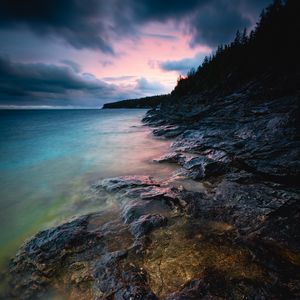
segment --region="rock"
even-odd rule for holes
[[[225,300],[225,298],[217,296],[218,295],[211,295],[208,290],[208,284],[203,282],[203,280],[198,279],[194,279],[189,282],[184,286],[182,290],[177,292],[173,293],[165,298],[163,299],[166,300],[196,300],[200,299],[207,300]]]
[[[190,177],[194,179],[200,179],[207,178],[213,176],[218,176],[223,174],[227,172],[228,166],[229,165],[221,161],[214,161],[214,160],[204,156],[200,156],[202,157],[195,157],[187,161],[183,164],[183,168],[189,171],[189,172],[185,173]]]
[[[68,255],[90,249],[102,244],[101,239],[101,235],[97,232],[89,232],[87,229],[89,216],[83,216],[75,220],[53,228],[40,232],[25,244],[19,251],[16,256],[12,261],[10,267],[10,272],[14,275],[11,282],[14,286],[13,294],[22,292],[24,299],[30,298],[34,295],[44,292],[46,287],[50,282],[49,278],[56,275],[60,271],[62,263]]]
[[[102,180],[101,185],[103,187],[109,192],[113,192],[127,188],[142,187],[152,186],[155,185],[160,185],[151,178],[153,177],[145,176],[123,176],[121,177],[111,178]]]
[[[173,126],[167,125],[169,126],[161,126],[157,129],[153,130],[153,134],[156,136],[163,136],[167,138],[173,138],[179,135],[183,132],[184,132],[185,128],[180,126]]]
[[[91,265],[102,256],[106,254],[108,249],[128,247],[132,244],[133,240],[126,226],[116,221],[111,221],[109,216],[102,214],[92,214],[80,217],[70,222],[46,230],[39,233],[23,245],[20,250],[10,264],[10,273],[11,275],[10,284],[14,288],[9,290],[7,298],[13,297],[20,299],[44,298],[50,296],[53,290],[59,289],[71,291],[78,296],[74,299],[81,298],[81,293],[88,295],[91,293],[90,287],[90,283],[92,279],[91,269]],[[111,219],[114,220],[115,215],[111,215]],[[56,282],[57,278],[61,279]]]
[[[201,103],[202,107],[207,106],[207,110],[214,106],[210,113],[202,115],[201,122],[195,121],[189,127],[187,121],[190,117],[190,113],[184,111],[185,102],[176,107],[176,103],[172,102],[163,104],[159,112],[159,118],[168,123],[171,111],[172,115],[176,109],[180,109],[181,118],[186,118],[185,130],[177,138],[172,145],[173,152],[190,152],[197,153],[219,162],[221,158],[215,156],[224,153],[228,164],[232,157],[243,164],[239,164],[244,170],[263,175],[279,182],[292,182],[295,186],[299,173],[300,150],[298,138],[299,132],[297,125],[297,114],[299,114],[298,95],[281,97],[259,103],[250,100],[254,90],[249,90],[243,93],[229,95],[222,99],[215,99],[213,103]],[[204,99],[190,96],[187,100],[193,103]],[[175,126],[183,121],[171,119],[170,123]],[[199,106],[195,106],[195,113],[197,115]]]
[[[259,236],[260,239],[269,242],[271,247],[274,247],[274,243],[270,243],[270,241],[276,241],[278,248],[281,248],[280,252],[285,253],[285,259],[291,263],[296,267],[300,267],[300,229],[300,204],[299,199],[296,198],[292,199],[291,195],[284,195],[280,196],[286,198],[285,204],[274,210],[266,216],[264,223],[258,229],[255,233],[251,235],[251,238],[255,237],[257,240]],[[284,264],[287,266],[287,263]]]
[[[183,299],[188,300],[207,299],[216,300],[220,300],[223,298],[213,297],[206,297],[207,293],[207,287],[202,281],[198,279],[194,279],[186,284],[182,289],[183,290],[173,293],[165,298],[163,299],[166,300],[179,300]]]
[[[99,236],[95,233],[91,233],[87,232],[88,216],[83,216],[71,222],[40,232],[32,239],[23,246],[20,250],[17,257],[13,262],[14,265],[26,263],[29,258],[31,264],[33,260],[38,270],[46,275],[50,275],[55,272],[61,261],[64,257],[67,251],[71,249],[74,251],[81,251],[82,247],[86,248],[86,246],[92,243],[96,243],[101,236]]]
[[[175,152],[171,152],[156,159],[154,159],[154,162],[163,163],[179,163],[183,160],[184,156],[182,153]]]
[[[101,299],[109,297],[113,297],[113,299],[128,299],[153,300],[157,299],[150,289],[147,283],[147,275],[145,271],[131,264],[127,264],[124,261],[127,256],[127,252],[123,251],[117,251],[115,252],[106,254],[95,266],[93,272],[94,283],[93,284],[93,291],[96,299]]]
[[[144,215],[142,216],[137,220],[131,223],[129,227],[130,228],[130,232],[137,238],[139,238],[145,235],[150,233],[153,230],[167,224],[167,218],[163,216],[157,214],[155,215]]]
[[[224,179],[218,184],[213,198],[208,202],[211,203],[204,208],[203,206],[198,209],[215,211],[216,218],[233,224],[243,232],[253,231],[261,226],[265,223],[268,216],[282,207],[286,204],[294,201],[299,198],[297,192],[289,190],[280,185],[269,183],[255,183],[241,184]]]
[[[129,224],[137,220],[142,216],[157,212],[163,212],[167,215],[170,211],[170,207],[163,203],[161,203],[157,201],[134,200],[132,201],[127,202],[122,206],[121,215],[124,222],[124,223]]]

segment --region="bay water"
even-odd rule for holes
[[[30,236],[42,229],[65,220],[72,216],[97,210],[95,206],[84,206],[84,211],[80,210],[80,205],[76,206],[77,210],[68,209],[72,203],[79,203],[85,197],[85,193],[93,183],[104,178],[126,175],[149,175],[162,178],[172,171],[171,167],[152,163],[153,158],[159,156],[169,148],[169,142],[154,138],[151,134],[151,130],[140,122],[146,110],[133,109],[103,110],[98,109],[90,110],[77,110],[0,110],[0,117],[0,266],[4,266],[8,258],[14,255],[17,248]]]

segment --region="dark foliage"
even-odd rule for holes
[[[103,109],[107,109],[124,108],[153,108],[159,105],[164,99],[168,98],[168,95],[157,95],[159,96],[154,96],[141,98],[137,99],[125,100],[120,101],[111,103],[107,103],[103,105]]]
[[[300,77],[300,62],[299,58],[300,48],[300,0],[274,0],[273,4],[262,11],[259,21],[254,29],[248,34],[246,28],[242,31],[237,31],[234,41],[228,44],[219,46],[213,55],[206,57],[196,71],[194,68],[188,72],[187,77],[179,76],[176,86],[170,95],[155,96],[132,100],[126,100],[114,103],[104,105],[104,108],[149,108],[170,102],[180,104],[183,98],[188,97],[195,94],[205,96],[198,99],[212,99],[218,95],[225,95],[237,91],[244,85],[254,81],[259,81],[269,95],[273,94],[277,96],[293,93],[299,91]]]
[[[202,64],[197,70],[191,70],[186,78],[180,77],[176,86],[172,93],[173,96],[180,96],[199,93],[216,88],[223,93],[227,93],[238,87],[245,82],[264,74],[280,75],[289,74],[293,74],[299,71],[300,20],[299,16],[300,10],[300,0],[287,0],[285,1],[275,0],[273,4],[266,8],[261,14],[260,19],[255,29],[248,34],[245,28],[244,32],[237,31],[236,36],[233,42],[229,44],[219,46],[213,55],[205,58]]]

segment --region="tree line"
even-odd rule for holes
[[[211,56],[206,57],[201,65],[197,69],[192,69],[188,72],[187,77],[179,77],[177,84],[171,95],[178,96],[202,92],[215,87],[228,92],[243,82],[263,73],[283,73],[299,72],[300,20],[300,0],[275,0],[272,4],[262,11],[260,18],[254,29],[248,33],[246,29],[237,31],[235,38],[231,43],[219,46]]]

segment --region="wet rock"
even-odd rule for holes
[[[153,130],[153,134],[156,136],[163,136],[167,138],[173,138],[179,135],[183,132],[184,132],[185,128],[180,126],[162,126],[157,129]]]
[[[181,153],[176,152],[172,152],[162,156],[156,159],[154,159],[154,162],[163,163],[179,163],[183,161],[184,155]]]
[[[6,298],[27,299],[45,298],[50,296],[53,292],[57,293],[66,292],[72,294],[72,299],[81,299],[83,294],[92,299],[91,284],[93,280],[91,271],[93,263],[98,260],[110,250],[129,248],[133,241],[132,235],[129,232],[127,226],[118,221],[115,214],[98,214],[96,213],[80,217],[70,222],[46,230],[39,233],[21,247],[15,258],[11,262],[9,271],[11,276],[9,284],[12,288],[8,290]]]
[[[186,129],[175,141],[172,145],[172,149],[176,152],[188,152],[197,153],[219,162],[221,161],[220,154],[225,154],[227,164],[232,157],[236,161],[242,162],[239,167],[247,171],[267,177],[275,181],[296,185],[299,174],[300,149],[298,136],[297,115],[299,114],[298,95],[287,96],[283,98],[268,99],[261,103],[250,100],[255,88],[248,87],[243,93],[229,95],[221,99],[217,98],[212,102],[197,103],[204,99],[191,96],[185,100],[198,105],[188,108],[198,112],[199,106],[206,107],[210,112],[201,116],[201,121],[194,121],[188,127],[190,114],[184,110],[186,103],[180,102],[176,108],[176,102],[164,103],[159,112],[159,117],[167,123],[170,117],[170,112],[177,113],[181,115],[180,119],[186,118]],[[181,124],[182,120],[171,119],[173,126],[177,123]]]
[[[300,267],[300,204],[299,199],[293,198],[295,199],[288,199],[284,204],[267,215],[265,221],[259,229],[252,234],[251,238],[255,237],[257,239],[259,236],[261,240],[265,240],[269,242],[276,241],[277,245],[282,248],[281,252],[286,254],[285,259],[296,266]]]
[[[121,211],[121,215],[124,222],[124,223],[129,224],[137,220],[141,217],[152,213],[159,212],[166,214],[166,215],[169,214],[170,208],[169,206],[163,203],[161,203],[157,201],[134,200],[132,201],[126,202],[122,207]]]
[[[138,220],[135,221],[130,224],[129,228],[132,234],[137,238],[139,238],[150,233],[151,231],[155,229],[163,226],[167,224],[167,218],[163,216],[157,214],[155,215],[145,215],[141,216]]]
[[[207,178],[213,176],[218,176],[223,174],[227,172],[228,166],[227,164],[221,161],[215,161],[212,159],[202,156],[200,157],[196,157],[189,160],[184,163],[183,168],[189,171],[185,174],[189,174],[188,176],[194,179],[200,179]]]
[[[163,299],[166,300],[179,300],[183,299],[188,300],[207,299],[216,300],[222,300],[222,298],[210,296],[207,295],[207,286],[199,279],[194,279],[186,284],[182,289],[183,290],[173,293]]]
[[[96,233],[87,232],[88,216],[83,216],[71,222],[41,232],[23,246],[20,250],[12,266],[16,266],[20,264],[25,264],[30,262],[32,265],[33,261],[39,271],[46,275],[50,275],[55,272],[61,261],[69,250],[74,252],[79,251],[91,244],[97,243],[97,241],[102,237]]]
[[[103,187],[109,192],[113,192],[127,188],[132,189],[130,188],[139,187],[145,187],[149,186],[158,185],[158,183],[154,181],[152,177],[146,176],[124,176],[120,177],[112,178],[102,180],[101,185]]]
[[[231,222],[244,231],[253,231],[264,223],[268,215],[276,211],[288,203],[298,200],[298,193],[278,184],[270,183],[259,183],[241,184],[234,182],[230,182],[225,179],[217,186],[215,195],[212,202],[215,209],[225,210],[227,212],[222,214],[222,218],[226,219]]]
[[[126,192],[122,196],[123,202],[121,206],[121,214],[123,221],[127,224],[137,220],[144,215],[159,213],[165,216],[169,216],[169,215],[178,211],[182,211],[187,204],[184,198],[185,191],[176,188],[151,186],[153,187],[141,188],[135,188]]]
[[[141,198],[147,200],[151,199],[152,200],[163,198],[173,200],[178,197],[179,193],[180,195],[180,190],[177,189],[172,187],[153,187],[147,191],[142,192],[141,194]]]
[[[184,189],[174,188],[176,187],[169,186],[163,182],[158,183],[158,182],[146,176],[124,176],[126,177],[121,177],[103,180],[102,187],[109,191],[114,191],[119,200],[123,204],[122,214],[125,219],[128,220],[128,212],[134,210],[141,211],[139,212],[146,211],[143,209],[154,204],[151,203],[151,201],[155,201],[162,204],[163,206],[166,204],[172,209],[180,209],[186,205],[185,201],[183,199]],[[146,201],[143,203],[139,201]],[[133,201],[134,198],[137,201]]]
[[[89,232],[87,229],[89,216],[83,216],[71,222],[40,232],[23,246],[12,261],[10,267],[10,272],[15,275],[12,278],[11,284],[14,285],[14,292],[20,293],[22,291],[24,299],[31,298],[33,294],[38,294],[45,291],[46,286],[50,283],[50,278],[59,272],[62,264],[65,258],[72,253],[79,253],[84,250],[86,251],[90,248],[96,247],[97,245],[101,246],[101,235],[97,232]]]
[[[94,268],[93,274],[94,280],[93,289],[96,299],[104,299],[109,297],[113,297],[113,299],[141,299],[139,300],[146,299],[152,300],[156,299],[155,295],[152,293],[147,284],[147,277],[145,272],[141,269],[133,265],[124,265],[124,260],[127,256],[127,252],[121,251],[107,254],[98,262]]]

